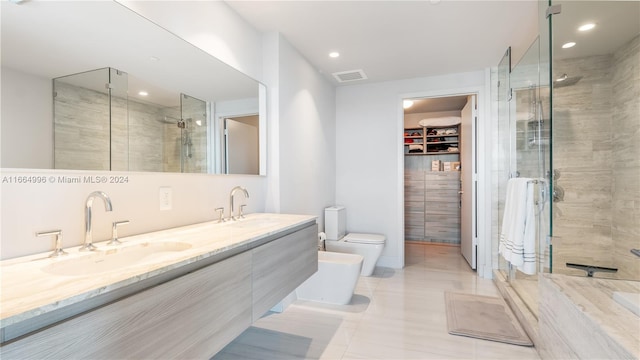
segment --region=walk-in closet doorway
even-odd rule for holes
[[[476,201],[476,156],[477,94],[462,94],[453,96],[427,97],[413,97],[403,99],[404,117],[403,142],[404,164],[404,225],[405,243],[459,247],[461,253],[472,269],[476,269],[477,250],[476,219],[475,215]]]

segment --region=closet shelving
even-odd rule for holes
[[[459,154],[460,144],[460,125],[453,126],[437,127],[417,127],[404,129],[404,137],[405,155],[431,155],[454,154]],[[422,151],[412,150],[412,145],[422,145]]]
[[[421,127],[415,127],[411,128],[404,128],[404,137],[405,155],[423,155],[426,141],[425,133],[425,128]],[[411,150],[417,147],[421,147],[421,151]]]

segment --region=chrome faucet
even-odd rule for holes
[[[36,236],[40,237],[43,236],[55,236],[55,250],[48,256],[52,258],[54,257],[58,257],[63,255],[67,255],[68,253],[63,250],[62,247],[62,230],[52,230],[50,231],[36,232]]]
[[[240,211],[238,216],[234,216],[234,196],[236,192],[240,190],[244,193],[245,198],[249,198],[249,196],[248,192],[245,187],[237,186],[231,190],[230,195],[230,210],[229,219],[232,220],[236,220],[241,217],[243,217],[240,213]]]
[[[92,251],[97,248],[92,244],[92,209],[93,201],[96,197],[102,199],[104,203],[106,211],[112,211],[112,206],[111,201],[108,195],[101,191],[94,191],[87,197],[85,205],[85,239],[84,244],[80,247],[80,251],[85,251],[87,250]]]
[[[130,221],[128,220],[122,220],[124,221],[120,221],[114,222],[112,224],[112,235],[111,240],[106,244],[109,245],[116,245],[121,244],[121,242],[118,237],[118,233],[117,231],[119,226],[126,225],[130,223]]]

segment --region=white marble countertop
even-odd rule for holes
[[[75,247],[65,249],[68,255],[49,259],[49,252],[0,261],[1,290],[0,297],[0,323],[3,328],[54,310],[86,300],[130,285],[140,281],[229,251],[246,249],[272,235],[309,223],[315,223],[316,217],[305,215],[271,214],[249,214],[245,219],[220,223],[214,221],[121,238],[122,243],[118,245],[106,245],[107,241],[95,243],[98,248],[98,252],[81,252]],[[101,269],[97,258],[113,252],[131,252],[130,264]],[[79,265],[77,269],[67,264],[78,260],[80,264],[90,264],[93,270],[88,272]],[[150,255],[140,250],[150,245],[161,250]],[[164,245],[169,251],[162,251]]]

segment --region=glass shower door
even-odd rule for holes
[[[640,280],[640,259],[630,251],[640,247],[640,209],[637,205],[640,199],[640,83],[640,1],[568,1],[552,1],[561,7],[561,13],[549,17],[547,29],[550,35],[544,47],[550,60],[548,78],[551,85],[553,169],[553,273],[584,276],[588,273],[569,264],[600,267],[593,277]],[[595,27],[582,31],[578,28],[589,22],[595,23]],[[574,46],[568,47],[567,42],[575,42]]]
[[[109,68],[109,87],[110,115],[111,147],[110,151],[111,155],[111,170],[118,171],[129,171],[129,117],[128,80],[128,74],[117,69]]]
[[[182,172],[187,173],[207,173],[208,168],[207,155],[208,143],[207,132],[207,106],[205,101],[193,97],[185,94],[181,94],[181,117],[182,121],[181,134],[181,164]]]
[[[533,186],[534,215],[535,269],[521,271],[499,256],[498,267],[535,317],[538,313],[538,298],[537,273],[549,271],[550,260],[548,242],[549,228],[548,213],[549,209],[548,174],[550,160],[549,119],[545,112],[546,105],[544,79],[545,73],[540,61],[540,40],[536,39],[508,75],[509,88],[499,93],[498,123],[499,155],[498,168],[499,222],[498,233],[502,228],[502,219],[505,202],[507,180],[518,177],[529,179],[529,186]]]
[[[111,170],[111,163],[110,142],[111,138],[110,125],[110,96],[108,88],[109,80],[109,67],[91,71],[60,77],[53,80],[54,102],[54,169],[90,170]]]
[[[538,1],[539,42],[538,51],[538,100],[537,113],[540,123],[538,136],[541,143],[541,169],[545,183],[541,185],[544,197],[544,203],[540,216],[540,227],[542,232],[539,236],[540,245],[539,250],[539,271],[550,273],[553,269],[552,245],[551,243],[553,222],[552,217],[553,208],[552,203],[553,199],[552,178],[553,174],[552,137],[552,120],[550,44],[551,17],[547,18],[546,13],[551,1],[547,0]]]
[[[116,170],[125,171],[129,170],[128,161],[129,146],[128,111],[128,74],[112,68],[104,68],[53,79],[54,101],[54,161],[56,169],[93,170]]]
[[[496,220],[493,227],[493,263],[498,264],[498,268],[504,275],[506,279],[508,276],[508,263],[498,253],[500,233],[502,226],[503,213],[506,194],[506,183],[509,178],[511,151],[509,131],[510,126],[509,119],[509,103],[511,91],[510,81],[511,63],[511,49],[508,48],[498,65],[494,74],[496,79],[491,82],[496,86],[492,98],[496,99],[494,112],[497,119],[496,124],[493,130],[496,139],[498,139],[497,146],[494,153],[494,164],[496,164],[496,170],[493,176],[493,181],[496,189],[493,201],[494,217]]]
[[[545,115],[546,101],[543,94],[549,89],[542,84],[542,78],[546,73],[541,71],[540,54],[540,42],[537,38],[511,73],[512,94],[510,119],[514,129],[515,159],[513,165],[512,176],[517,176],[532,179],[534,188],[535,206],[537,271],[548,271],[549,264],[547,240],[549,233],[549,197],[550,141],[550,120]]]

